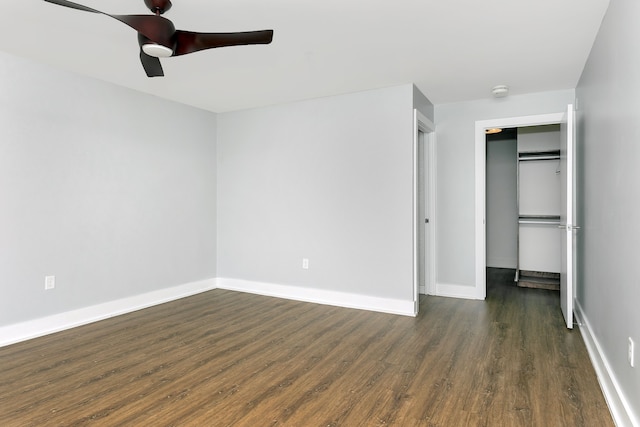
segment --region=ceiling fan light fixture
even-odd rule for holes
[[[142,45],[143,52],[150,56],[161,58],[171,57],[173,54],[173,50],[164,46],[157,44],[151,43],[147,43]]]

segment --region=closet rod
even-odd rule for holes
[[[546,220],[548,221],[540,220],[519,220],[518,222],[519,224],[540,225],[550,225],[555,226],[560,224],[560,220],[550,220],[552,221]]]
[[[529,161],[548,160],[556,160],[560,159],[560,156],[555,155],[551,155],[549,156],[529,157],[519,157],[518,161]]]

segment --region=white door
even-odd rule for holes
[[[430,136],[425,133],[422,134],[423,142],[423,162],[424,166],[423,171],[423,194],[424,200],[423,207],[424,231],[423,235],[424,239],[424,244],[423,259],[425,267],[424,276],[421,285],[421,293],[427,294],[433,277],[432,250],[433,240],[431,216],[432,207],[430,205],[432,199],[431,190],[432,186],[431,179],[432,169],[431,171],[432,160],[430,156]]]
[[[560,222],[562,230],[561,237],[561,285],[560,292],[562,312],[568,329],[573,329],[573,310],[575,294],[575,266],[576,230],[580,228],[576,226],[576,184],[575,162],[576,138],[575,131],[576,127],[575,112],[573,105],[569,105],[561,123],[561,146],[560,153],[561,197],[562,206]]]
[[[430,256],[429,249],[431,239],[430,235],[429,200],[430,200],[429,191],[430,186],[428,169],[429,165],[429,151],[427,146],[428,142],[425,132],[418,130],[418,172],[418,236],[419,240],[418,245],[419,254],[418,259],[418,279],[419,293],[426,294],[429,263]]]
[[[434,213],[433,190],[434,183],[433,178],[435,164],[434,147],[434,135],[435,127],[431,121],[414,109],[414,169],[413,173],[414,185],[413,203],[414,207],[414,225],[413,252],[414,256],[413,269],[413,294],[416,315],[419,310],[419,294],[432,292],[431,288],[435,277],[434,264],[434,240],[431,228]]]

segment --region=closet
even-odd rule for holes
[[[551,289],[555,290],[559,289],[561,261],[561,239],[560,220],[561,206],[560,155],[560,125],[548,125],[546,126],[525,127],[517,129],[517,207],[518,217],[517,240],[517,263],[515,280],[518,286]]]
[[[562,230],[558,228],[561,209],[561,177],[559,173],[560,129],[559,125],[540,126],[502,129],[499,133],[487,135],[486,184],[486,231],[487,235],[486,262],[487,267],[511,269],[515,271],[515,285],[558,290],[561,263],[561,240]]]

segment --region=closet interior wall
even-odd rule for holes
[[[518,227],[517,196],[517,139],[516,128],[511,129],[504,129],[499,133],[486,135],[486,252],[486,266],[492,268],[501,268],[515,270],[517,263],[517,237]]]

